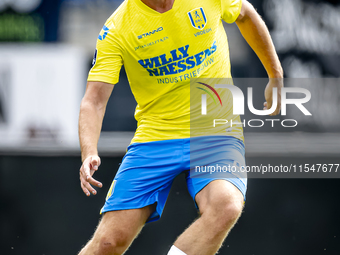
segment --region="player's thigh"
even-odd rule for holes
[[[195,199],[201,214],[202,214],[208,211],[212,212],[215,214],[228,214],[233,217],[237,217],[242,212],[244,201],[244,197],[242,193],[235,185],[228,181],[221,179],[212,181],[201,190],[195,197]]]
[[[99,244],[101,243],[113,244],[119,246],[128,246],[133,240],[140,231],[144,225],[146,221],[150,216],[155,209],[155,205],[156,204],[137,209],[126,210],[110,211],[105,213],[102,218],[97,228],[92,241]]]

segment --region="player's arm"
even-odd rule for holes
[[[237,19],[236,23],[241,33],[247,42],[257,55],[265,68],[270,79],[265,91],[265,95],[266,101],[264,104],[264,109],[270,109],[272,105],[272,89],[276,87],[278,90],[278,107],[272,115],[277,115],[280,111],[281,93],[281,89],[283,86],[283,70],[275,49],[270,35],[266,25],[260,16],[251,4],[247,1],[243,0],[240,14]]]
[[[101,130],[103,118],[105,113],[107,102],[112,92],[114,86],[110,84],[102,82],[98,82],[88,81],[85,95],[82,100],[80,108],[79,121],[79,138],[81,150],[82,165],[80,169],[80,175],[81,187],[84,193],[88,196],[90,196],[90,192],[95,195],[96,193],[95,189],[90,184],[101,188],[103,184],[92,178],[93,173],[97,170],[101,162],[98,155],[97,146]]]

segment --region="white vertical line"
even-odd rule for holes
[[[202,115],[207,115],[207,99],[206,94],[202,94],[201,101],[202,102],[201,111]]]

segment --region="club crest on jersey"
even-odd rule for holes
[[[206,16],[202,7],[194,9],[189,12],[188,13],[189,19],[193,27],[201,30],[204,28],[207,22]]]

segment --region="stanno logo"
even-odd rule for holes
[[[157,32],[159,32],[163,30],[163,27],[160,27],[150,32],[146,33],[143,34],[138,36],[138,39],[141,39],[145,37],[149,36]]]
[[[109,32],[110,29],[104,25],[102,29],[103,34],[99,34],[98,39],[102,41],[103,40],[104,40]]]

